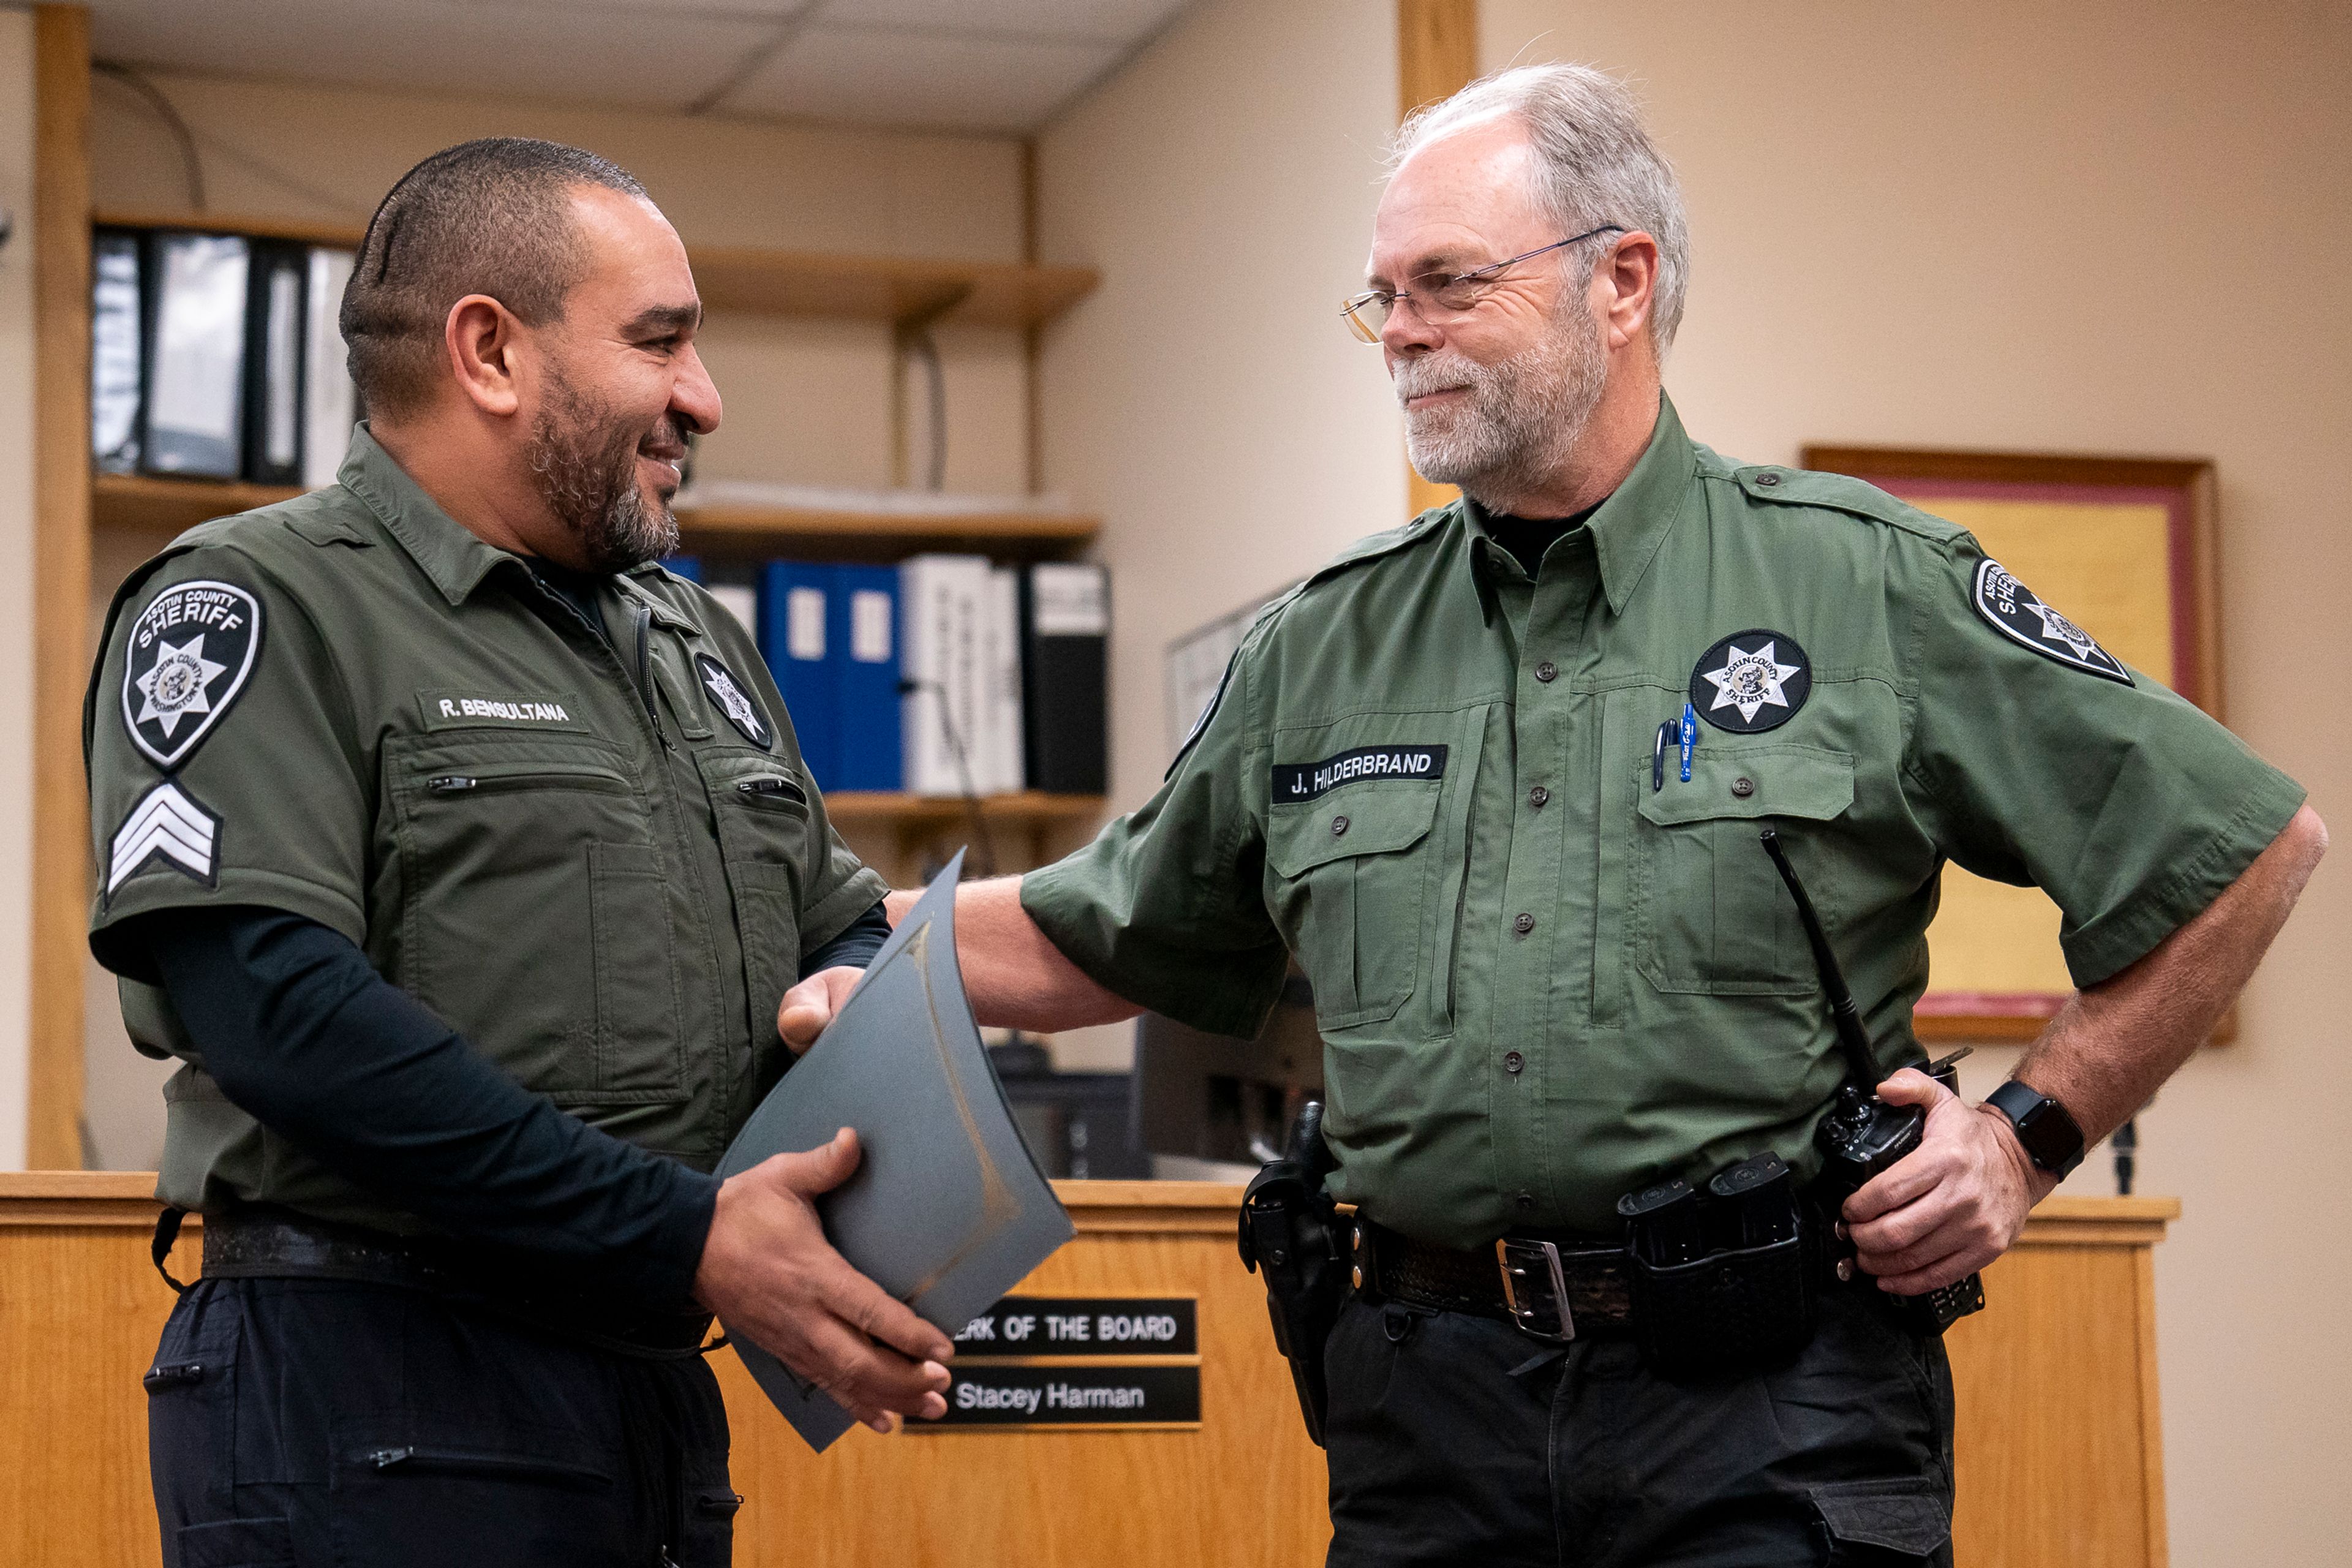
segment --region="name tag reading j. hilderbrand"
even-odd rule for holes
[[[1318,763],[1276,764],[1272,771],[1271,800],[1275,804],[1308,802],[1343,785],[1363,781],[1382,779],[1434,780],[1444,777],[1448,750],[1446,745],[1383,744],[1355,748]]]

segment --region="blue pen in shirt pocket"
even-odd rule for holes
[[[1679,727],[1680,744],[1679,758],[1679,780],[1685,784],[1691,782],[1693,755],[1697,735],[1697,720],[1695,708],[1686,701],[1683,708]]]

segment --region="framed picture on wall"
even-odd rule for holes
[[[1861,478],[1973,533],[1988,553],[2126,664],[2156,678],[2218,720],[2222,719],[2218,616],[2214,468],[2210,462],[1809,445],[1803,466]],[[2040,889],[1995,883],[1947,865],[1938,912],[1928,932],[1932,980],[1914,1016],[1922,1038],[2032,1038],[2073,991],[2058,941],[2060,912]],[[2234,1014],[2215,1037],[2228,1037]]]

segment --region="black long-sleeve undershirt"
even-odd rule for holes
[[[603,1133],[522,1088],[454,1030],[381,975],[348,938],[309,919],[265,907],[164,910],[139,921],[136,933],[212,1077],[231,1101],[334,1171],[462,1239],[524,1251],[551,1269],[657,1306],[675,1305],[688,1297],[715,1205],[718,1180]],[[807,960],[802,972],[869,962],[889,932],[879,904]]]

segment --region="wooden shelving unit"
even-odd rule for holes
[[[826,812],[842,827],[872,826],[924,830],[955,826],[969,820],[970,804],[961,797],[870,792],[834,792],[823,797]],[[1087,795],[1061,795],[1029,791],[982,798],[980,804],[983,821],[1024,826],[1092,823],[1106,810],[1106,797]]]
[[[1052,320],[1097,288],[1100,275],[1091,268],[833,254],[751,247],[688,246],[688,255],[705,307],[791,317],[1023,328],[1039,326]],[[109,226],[168,228],[280,238],[318,245],[356,247],[362,228],[331,222],[312,224],[220,214],[190,215],[115,210],[94,213],[93,223]]]

